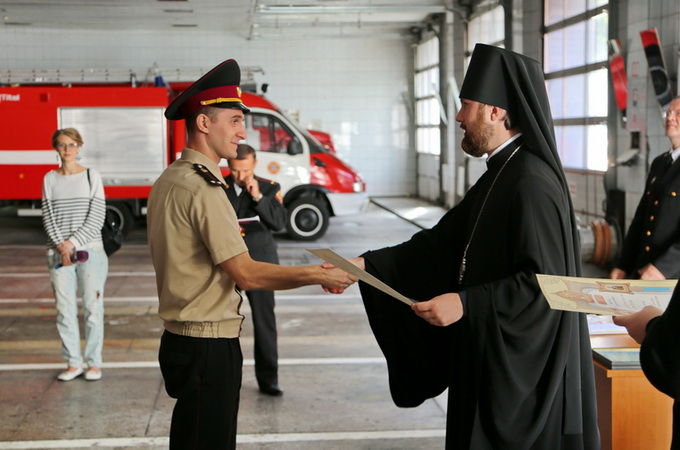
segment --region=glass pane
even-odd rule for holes
[[[544,0],[544,24],[547,26],[562,20],[564,16],[562,8],[563,0]]]
[[[566,19],[585,12],[586,10],[586,0],[547,0],[544,2],[545,8],[544,21],[546,26],[562,21]]]
[[[265,115],[256,113],[246,114],[247,143],[255,148],[257,151],[283,153],[287,152],[288,145],[292,138],[290,132],[277,120],[272,117]]]
[[[490,27],[490,33],[493,39],[493,42],[500,42],[504,40],[505,34],[505,28],[504,7],[498,6],[490,12],[492,24],[491,22]]]
[[[440,109],[438,101],[434,98],[428,98],[430,99],[418,100],[416,103],[416,123],[418,126],[427,125],[438,125],[440,122]]]
[[[590,19],[587,23],[587,33],[586,62],[589,64],[608,60],[608,49],[607,45],[608,41],[608,14],[605,12]]]
[[[439,92],[439,67],[435,67],[427,71],[428,93],[428,95],[435,95],[435,93]]]
[[[608,70],[603,68],[599,70],[593,71],[587,74],[588,86],[588,94],[586,95],[587,103],[587,117],[606,117],[608,112]]]
[[[416,70],[431,66],[438,63],[439,59],[439,52],[438,39],[432,38],[428,40],[419,44],[416,49]]]
[[[558,119],[565,117],[564,112],[564,103],[563,99],[564,95],[564,84],[563,79],[555,79],[547,80],[546,87],[551,107],[553,118]]]
[[[596,7],[607,5],[610,2],[607,0],[588,0],[588,10],[593,9]]]
[[[577,126],[565,126],[561,127],[561,139],[557,143],[558,151],[562,160],[563,166],[568,168],[581,169],[585,168],[585,154],[586,150],[585,139],[585,127]]]
[[[586,12],[586,0],[564,0],[564,18],[566,19]]]
[[[440,133],[438,128],[434,127],[435,128],[418,128],[416,131],[416,148],[419,153],[426,153],[438,155],[440,154]]]
[[[431,95],[428,78],[428,72],[420,72],[415,75],[415,84],[414,89],[415,97],[418,98],[426,97]]]
[[[566,159],[564,154],[563,153],[563,147],[562,143],[563,139],[563,128],[565,128],[560,126],[556,126],[554,127],[555,135],[555,140],[557,147],[558,154],[563,165],[564,167],[565,165],[565,161]]]
[[[470,20],[468,27],[469,44],[470,46],[469,51],[473,50],[476,43],[485,43],[490,44],[504,40],[504,11],[503,7],[499,5],[493,9],[482,14]]]
[[[133,108],[123,107],[67,107],[58,109],[60,128],[76,127],[88,143],[85,155],[88,166],[99,170],[106,183],[113,178],[123,185],[135,184],[153,175],[158,176],[167,163],[165,150],[166,122],[162,119],[163,113],[162,108],[150,107],[137,107]],[[135,149],[135,163],[119,157],[119,149],[122,147]]]
[[[555,72],[560,70],[564,67],[563,59],[564,37],[564,33],[563,29],[544,34],[544,71],[547,73]]]
[[[439,61],[439,42],[437,38],[432,38],[429,42],[430,48],[429,53],[429,57],[430,65],[437,64]]]
[[[593,125],[587,127],[587,147],[586,151],[587,159],[587,167],[584,168],[591,170],[606,171],[608,166],[607,155],[608,140],[607,135],[607,125]]]
[[[564,33],[563,65],[562,69],[566,69],[585,65],[586,32],[586,24],[581,22],[565,28],[563,29]]]
[[[416,47],[419,55],[417,64],[419,67],[417,68],[418,72],[415,76],[414,85],[415,98],[421,98],[434,95],[439,90],[438,43],[437,39],[432,39]],[[430,67],[429,69],[421,70],[425,67]]]
[[[564,78],[564,87],[565,91],[564,96],[564,106],[563,113],[565,118],[573,118],[586,117],[585,110],[585,99],[587,95],[585,87],[585,75],[578,75]]]

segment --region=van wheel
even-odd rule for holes
[[[117,217],[117,219],[121,225],[121,229],[125,237],[131,230],[134,226],[135,220],[129,207],[127,204],[120,202],[107,202],[106,208],[114,213]]]
[[[304,196],[292,201],[288,206],[288,217],[286,227],[288,235],[294,240],[309,241],[316,240],[324,235],[328,227],[330,214],[323,200],[313,197],[308,197]]]

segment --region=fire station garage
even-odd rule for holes
[[[568,314],[588,325],[589,338],[580,343],[593,367],[585,376],[594,389],[581,401],[597,413],[597,443],[604,449],[669,449],[672,441],[674,393],[650,381],[640,359],[641,337],[613,322],[612,314],[622,314],[620,292],[655,291],[623,312],[629,314],[651,304],[659,314],[667,308],[680,271],[680,218],[662,231],[661,221],[674,213],[680,171],[658,172],[662,157],[674,162],[680,147],[680,105],[677,101],[680,45],[680,3],[675,0],[181,0],[0,0],[0,227],[0,449],[109,448],[169,448],[175,400],[168,395],[158,359],[164,323],[159,316],[159,295],[147,228],[148,199],[153,183],[184,151],[187,133],[184,121],[166,120],[169,104],[218,64],[233,58],[240,67],[239,100],[251,110],[244,116],[245,142],[256,150],[255,176],[279,185],[284,220],[273,233],[281,266],[320,265],[323,259],[307,250],[330,249],[346,259],[396,245],[433,226],[461,202],[487,171],[488,152],[469,156],[460,122],[467,100],[459,95],[478,43],[530,57],[543,72],[539,82],[517,88],[524,95],[545,91],[550,107],[538,120],[547,126],[565,198],[576,253],[570,274],[585,280],[554,279],[577,291],[569,311],[550,301],[545,313]],[[363,301],[363,278],[340,294],[328,294],[318,285],[276,291],[274,334],[275,390],[263,386],[259,369],[264,337],[257,332],[249,293],[236,310],[244,317],[238,340],[243,354],[236,446],[243,449],[438,449],[469,441],[469,448],[524,448],[542,441],[507,444],[500,430],[488,431],[497,420],[453,413],[447,385],[415,405],[399,405],[394,369]],[[48,236],[50,207],[43,181],[47,173],[65,167],[68,141],[60,151],[52,133],[71,127],[83,135],[77,160],[67,163],[90,168],[101,177],[108,215],[124,235],[122,247],[109,256],[103,299],[103,338],[99,376],[87,376],[88,360],[72,378],[61,373],[76,359],[65,358],[64,324],[55,301],[55,266],[47,261],[58,249]],[[462,257],[451,257],[451,286],[464,287],[463,274],[476,263],[466,256],[482,214],[460,235]],[[78,288],[76,340],[86,350],[93,324],[83,322],[82,294]],[[462,311],[474,313],[475,290],[454,295]],[[252,225],[265,227],[266,218],[238,216],[245,241]],[[431,377],[413,362],[414,384],[429,384]],[[217,179],[232,180],[227,160],[221,159]],[[473,377],[483,379],[498,366],[485,364]],[[461,415],[473,423],[468,429],[450,424]],[[467,441],[451,437],[463,429],[470,433]],[[618,269],[627,282],[611,280]],[[504,216],[501,223],[521,223]]]

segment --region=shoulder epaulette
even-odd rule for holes
[[[193,166],[197,173],[199,173],[210,185],[218,187],[218,186],[222,186],[225,184],[214,175],[207,167],[203,165],[198,163],[194,163]]]
[[[259,176],[255,176],[254,178],[265,183],[273,185],[277,185],[278,184],[276,181],[265,178]]]
[[[196,172],[202,176],[206,181],[210,185],[216,187],[221,187],[226,194],[227,190],[227,186],[205,166],[199,163],[194,163],[193,166]]]

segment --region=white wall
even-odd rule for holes
[[[409,116],[402,100],[402,95],[412,82],[411,49],[407,41],[368,39],[270,40],[250,41],[224,33],[187,30],[177,32],[110,30],[82,31],[16,29],[2,28],[0,34],[3,50],[0,59],[0,69],[113,68],[146,68],[156,63],[166,78],[173,79],[173,70],[179,68],[201,68],[206,71],[225,59],[234,58],[243,66],[260,66],[266,74],[256,74],[256,81],[269,83],[268,97],[284,110],[298,110],[301,124],[331,132],[339,155],[362,174],[371,195],[413,194],[415,190],[414,164],[415,156],[408,139]],[[141,81],[144,73],[136,73]]]

